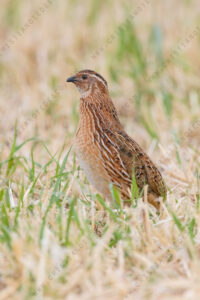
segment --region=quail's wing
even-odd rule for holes
[[[139,188],[143,188],[144,184],[148,184],[151,190],[158,195],[166,195],[166,188],[162,177],[159,171],[153,163],[148,156],[137,143],[133,140],[123,131],[119,131],[117,134],[117,137],[119,148],[121,147],[121,153],[125,155],[123,155],[122,159],[127,166],[129,174],[134,170],[134,174]]]
[[[124,190],[131,187],[132,179],[132,173],[134,168],[134,173],[138,187],[142,189],[144,185],[148,183],[148,180],[145,167],[143,162],[139,155],[144,154],[137,144],[134,145],[134,148],[131,142],[135,142],[131,140],[127,140],[128,136],[122,135],[121,132],[114,132],[107,128],[103,128],[101,132],[99,130],[99,150],[101,154],[103,164],[106,171],[110,179],[110,181]]]

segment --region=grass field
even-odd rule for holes
[[[170,299],[195,300],[200,299],[200,54],[200,6],[198,0],[178,1],[139,0],[135,1],[81,1],[47,0],[41,1],[1,0],[0,21],[0,102],[1,119],[0,126],[0,299],[35,299],[134,300],[147,299],[166,300]],[[65,84],[65,79],[83,68],[95,70],[107,79],[112,97],[126,131],[140,144],[158,166],[168,186],[168,196],[159,213],[142,199],[136,199],[132,207],[123,209],[117,195],[113,191],[113,203],[109,204],[89,185],[73,151],[73,142],[78,122],[79,95],[74,86]]]

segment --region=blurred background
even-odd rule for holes
[[[85,68],[95,70],[105,77],[109,84],[110,92],[119,112],[121,119],[129,134],[133,137],[147,149],[153,141],[163,147],[162,151],[187,131],[199,117],[199,82],[200,58],[199,54],[200,34],[200,22],[199,18],[200,8],[197,1],[147,1],[107,1],[105,2],[88,0],[83,3],[79,1],[57,1],[53,0],[28,2],[24,0],[1,0],[0,23],[0,103],[1,119],[0,126],[1,150],[6,152],[9,145],[9,141],[13,139],[15,121],[18,120],[18,139],[20,143],[33,135],[45,140],[54,152],[66,137],[69,144],[76,131],[78,116],[79,95],[75,88],[65,83],[65,79],[77,71]],[[187,144],[200,141],[194,137],[195,129],[187,138]]]
[[[166,1],[152,0],[123,1],[77,0],[37,0],[33,1],[19,0],[1,0],[0,19],[0,110],[1,114],[0,127],[0,180],[3,187],[0,191],[0,201],[5,198],[4,216],[0,240],[11,246],[13,241],[17,243],[16,256],[25,250],[30,256],[26,263],[20,263],[25,275],[29,268],[28,262],[32,261],[33,278],[37,278],[37,267],[38,258],[43,253],[38,246],[38,236],[42,236],[40,226],[42,213],[39,209],[49,203],[40,199],[44,187],[50,180],[52,188],[59,173],[58,163],[51,168],[45,164],[63,149],[62,158],[73,144],[79,117],[79,94],[74,86],[66,83],[66,79],[82,69],[89,69],[97,71],[107,80],[111,96],[118,110],[121,121],[129,135],[136,140],[151,157],[161,171],[172,194],[168,202],[181,217],[187,212],[184,222],[190,225],[190,232],[193,240],[193,229],[199,218],[192,219],[196,211],[197,195],[199,190],[200,140],[200,11],[199,0],[170,0]],[[158,259],[155,252],[167,247],[169,239],[173,245],[180,242],[179,235],[183,230],[177,218],[174,224],[166,228],[166,235],[160,233],[160,244],[166,237],[166,242],[157,248],[153,248],[149,260],[160,266],[158,278],[168,270],[166,278],[171,279],[170,284],[173,288],[174,278],[179,279],[191,273],[199,279],[199,272],[193,273],[191,260],[184,270],[185,253],[173,252],[170,257],[174,255],[176,260],[169,264],[167,250]],[[25,192],[30,193],[30,198],[25,205],[33,207],[32,201],[38,200],[38,218],[28,219],[27,215],[20,217],[21,233],[17,240],[12,240],[13,228],[9,234],[4,230],[9,224],[17,224],[9,203],[12,195],[9,188],[11,183],[15,199],[22,199]],[[134,278],[136,285],[142,284],[152,271],[149,267],[143,272],[143,264],[138,266],[138,275],[126,272],[112,284],[112,299],[123,299],[115,293],[119,287],[128,294]],[[51,211],[49,221],[52,226],[52,248],[64,251],[61,246],[62,234],[58,234],[60,226],[59,220],[64,217],[55,217],[55,211]],[[68,196],[72,198],[77,194],[82,199],[80,188],[90,190],[83,173],[74,186],[70,185]],[[66,165],[66,172],[62,180],[63,186],[73,178],[75,161],[72,151]],[[1,270],[12,270],[15,278],[15,269],[9,264],[9,260],[0,259]],[[27,289],[34,283],[28,276],[24,275]],[[17,134],[16,145],[24,145],[20,148],[12,147],[15,129]],[[31,234],[32,247],[22,239]],[[54,266],[55,255],[52,254],[47,267]],[[165,279],[161,284],[163,300],[165,296]],[[122,233],[114,236],[114,241],[122,239]],[[107,287],[110,278],[98,275],[105,281]],[[140,249],[146,260],[146,247]],[[66,287],[57,281],[57,291],[61,291],[60,286]],[[152,283],[156,297],[157,284]],[[96,299],[91,294],[83,299]],[[16,269],[21,258],[13,263]],[[9,257],[8,252],[4,246],[4,255]],[[138,236],[144,239],[140,229]],[[38,181],[36,176],[43,171]],[[39,278],[35,286],[40,287]],[[114,248],[111,256],[116,257]],[[111,260],[104,264],[106,269]],[[28,189],[34,183],[35,189]],[[168,212],[163,218],[168,220]],[[177,274],[171,276],[172,269]],[[153,237],[157,239],[160,231]],[[162,270],[162,258],[165,264]],[[86,252],[86,260],[90,257]],[[127,269],[131,265],[127,261]],[[187,236],[183,241],[189,241]]]

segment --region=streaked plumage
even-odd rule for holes
[[[141,192],[145,184],[148,184],[148,198],[149,202],[158,207],[157,197],[166,195],[166,187],[159,171],[147,155],[136,142],[127,135],[120,122],[115,108],[108,91],[107,83],[101,75],[91,70],[84,70],[79,72],[74,76],[70,78],[66,81],[75,83],[81,95],[80,102],[80,119],[75,141],[76,152],[80,162],[81,167],[83,168],[88,179],[95,188],[107,198],[110,199],[109,183],[113,183],[120,191],[123,198],[127,200],[130,199],[130,190],[132,179],[132,174],[133,168],[138,187]]]

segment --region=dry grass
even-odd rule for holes
[[[144,1],[106,1],[47,1],[1,0],[0,25],[0,108],[1,112],[0,135],[0,287],[0,299],[121,299],[126,300],[139,299],[196,299],[200,298],[200,181],[199,176],[200,156],[200,124],[199,73],[200,67],[199,48],[200,44],[199,1]],[[138,141],[160,167],[169,189],[167,201],[162,206],[160,215],[151,206],[139,199],[136,206],[123,210],[119,207],[115,209],[98,196],[88,183],[79,167],[72,150],[66,155],[73,144],[73,137],[77,128],[79,95],[73,87],[65,85],[65,79],[76,71],[84,68],[95,69],[107,79],[113,99],[120,113],[120,117],[128,133]],[[16,144],[14,137],[15,127],[17,131]],[[105,207],[99,211],[100,204]]]

